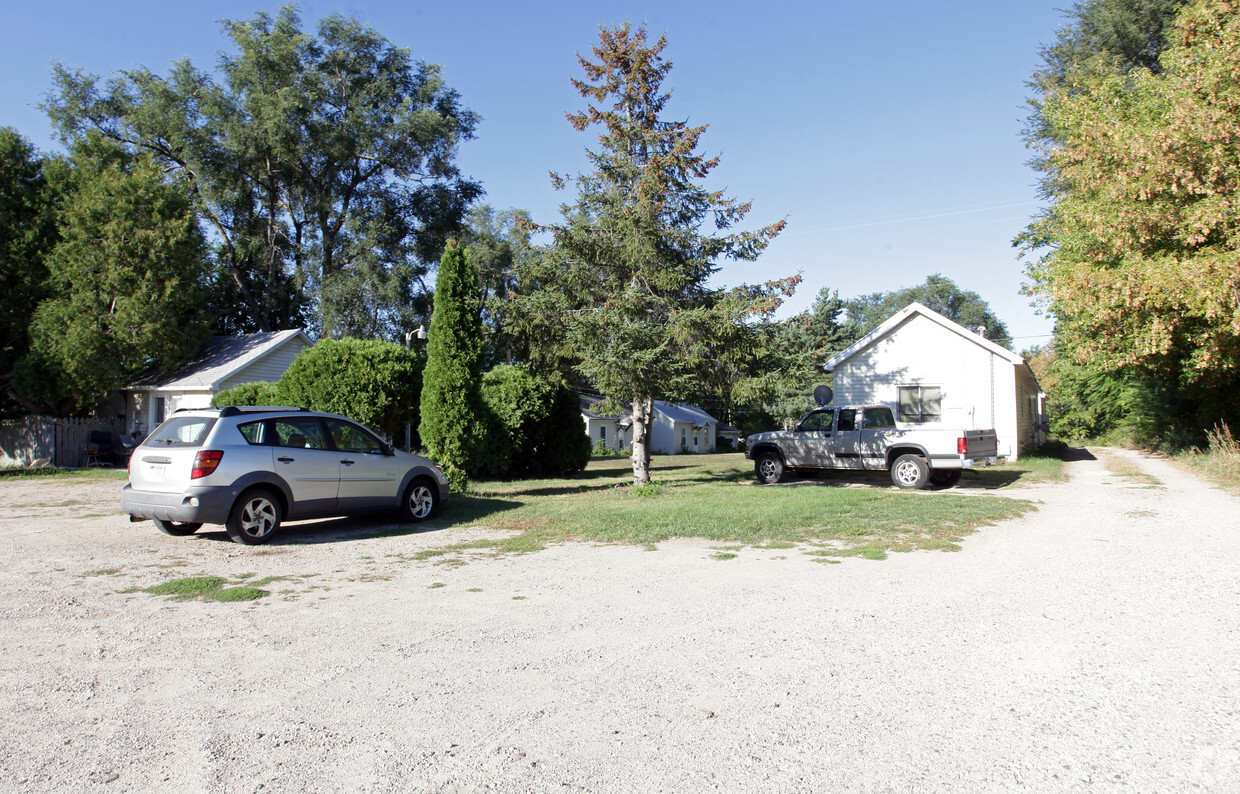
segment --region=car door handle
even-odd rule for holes
[[[292,457],[288,456],[280,456],[277,460],[286,463],[290,463],[296,460]]]
[[[349,466],[354,465],[355,461],[354,461],[350,459],[343,459],[339,462],[343,465],[345,465]]]

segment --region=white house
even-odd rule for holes
[[[823,365],[826,370],[834,373],[833,387],[835,404],[883,403],[892,406],[900,423],[979,429],[996,429],[1000,455],[1014,461],[1025,448],[1042,442],[1043,395],[1031,369],[1022,357],[918,303],[912,303]]]
[[[208,407],[215,394],[245,383],[278,381],[287,370],[298,353],[314,344],[304,332],[295,330],[212,337],[197,358],[177,372],[170,374],[156,373],[145,377],[127,389],[126,426],[139,435],[144,435],[154,429],[170,413],[181,408]]]
[[[717,438],[718,420],[699,408],[685,403],[671,403],[664,401],[654,401],[654,414],[651,431],[651,448],[653,453],[670,455],[697,452],[705,453],[714,451]],[[594,408],[603,398],[593,396],[581,395],[581,410],[586,433],[593,443],[603,442],[608,446],[618,450],[631,446],[632,440],[631,417],[599,414]]]

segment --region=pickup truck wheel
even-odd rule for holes
[[[950,488],[959,483],[963,472],[957,468],[952,470],[945,470],[935,471],[930,474],[929,481],[933,486],[943,488]]]
[[[921,456],[913,454],[905,454],[896,459],[890,470],[892,481],[898,487],[906,489],[921,489],[925,487],[929,478],[929,468],[926,462]]]
[[[783,460],[776,452],[764,452],[759,455],[755,461],[755,470],[758,481],[765,484],[770,484],[782,481],[785,471],[785,466]]]

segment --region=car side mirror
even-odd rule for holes
[[[381,448],[382,454],[385,456],[395,456],[395,451],[394,447],[385,443]]]

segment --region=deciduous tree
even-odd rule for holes
[[[1197,0],[1183,9],[1156,72],[1145,68],[1115,69],[1110,53],[1097,53],[1067,81],[1043,84],[1039,116],[1049,131],[1043,151],[1054,204],[1022,237],[1027,248],[1047,246],[1047,254],[1029,267],[1033,293],[1045,300],[1058,319],[1057,343],[1083,367],[1121,379],[1135,376],[1170,389],[1180,417],[1193,414],[1202,430],[1220,418],[1239,418],[1231,395],[1240,383],[1240,222],[1235,211],[1240,172],[1240,8],[1227,0]]]
[[[322,19],[315,35],[303,32],[297,10],[290,4],[273,18],[261,12],[249,21],[225,21],[224,28],[236,51],[221,57],[219,79],[184,60],[174,64],[167,78],[141,68],[122,73],[102,84],[99,78],[58,66],[47,110],[68,142],[92,129],[132,150],[148,152],[193,190],[194,204],[214,244],[218,270],[214,292],[222,332],[317,326],[324,336],[385,336],[396,340],[427,307],[421,279],[481,187],[461,175],[453,160],[458,142],[471,138],[477,119],[444,82],[440,67],[420,61],[353,19],[335,15]]]
[[[30,331],[30,351],[17,363],[17,391],[49,413],[69,414],[87,411],[148,369],[172,371],[190,359],[209,334],[211,316],[206,311],[205,245],[183,185],[166,180],[162,166],[147,154],[134,155],[93,133],[76,143],[64,207],[59,219],[60,239],[47,260],[49,295],[35,310]]]
[[[931,274],[923,283],[911,287],[859,296],[845,301],[845,307],[851,320],[856,323],[861,334],[867,333],[913,302],[919,302],[951,320],[971,329],[984,328],[986,338],[1010,349],[1012,341],[1005,323],[996,316],[987,303],[978,293],[960,288],[953,280],[939,274]]]
[[[29,142],[14,129],[0,127],[0,382],[11,389],[15,364],[29,350],[29,328],[36,308],[49,292],[46,260],[58,238],[57,218],[60,188],[65,178],[48,172],[63,172],[65,166],[62,161],[43,158]],[[0,389],[0,416],[20,411],[5,389]]]

